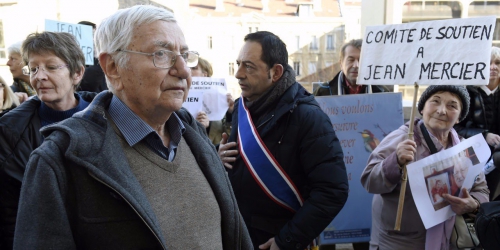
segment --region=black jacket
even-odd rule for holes
[[[43,140],[40,132],[41,122],[38,113],[38,109],[42,102],[35,96],[9,112],[2,116],[0,120],[0,249],[11,249],[12,245],[16,220],[20,191],[24,173],[31,152],[39,146]],[[79,92],[80,96],[85,100],[91,102],[96,93]]]
[[[489,132],[499,134],[500,130],[496,121],[499,115],[497,106],[499,101],[500,91],[497,90],[492,96],[487,97],[483,90],[476,86],[466,86],[467,89],[470,96],[470,105],[468,114],[466,118],[454,127],[458,134],[464,138],[468,138],[480,133],[484,136]]]
[[[490,190],[490,201],[496,201],[500,200],[500,145],[498,145],[493,151],[492,155],[492,159],[496,168],[488,174],[486,176],[487,183],[488,187]]]
[[[339,85],[341,90],[343,90],[343,94],[350,94],[348,88],[344,88],[345,84],[344,76],[341,70],[330,82],[326,82],[319,86],[314,93],[315,96],[322,96],[339,95]],[[371,87],[372,93],[379,93],[390,92],[388,88],[382,85],[364,85],[361,92],[366,93],[370,93],[367,89]]]
[[[19,205],[19,216],[14,241],[16,249],[166,249],[165,241],[156,216],[139,182],[131,170],[119,139],[105,115],[112,97],[111,92],[105,91],[99,94],[87,109],[57,124],[42,128],[42,133],[46,138],[42,145],[32,153],[25,175],[25,180],[28,185],[23,185]],[[244,223],[240,216],[230,183],[218,154],[206,135],[202,126],[184,108],[177,112],[186,130],[183,136],[211,187],[220,209],[222,241],[225,250],[251,249],[251,243]],[[192,234],[185,237],[204,237]]]
[[[78,88],[78,91],[83,91],[96,92],[98,93],[108,89],[107,86],[104,72],[103,72],[101,67],[97,58],[94,58],[94,65],[88,66],[85,70],[84,75],[80,84]]]
[[[241,213],[249,230],[255,248],[273,237],[280,249],[303,249],[326,228],[344,206],[348,195],[348,183],[342,150],[329,118],[320,108],[313,95],[309,93],[296,81],[279,99],[274,109],[267,113],[264,118],[259,118],[263,123],[255,125],[260,136],[269,150],[298,189],[305,202],[299,211],[295,214],[275,203],[264,193],[252,176],[240,156],[238,156],[232,170],[228,170],[229,175]],[[232,119],[233,123],[229,141],[237,141],[238,131],[238,103],[240,99],[236,101]]]

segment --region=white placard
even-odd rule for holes
[[[73,34],[78,42],[80,46],[85,57],[85,65],[94,65],[94,56],[93,35],[93,31],[91,26],[85,25],[75,24],[46,19],[45,22],[45,31],[58,32],[65,32]]]
[[[187,109],[191,114],[192,116],[196,118],[199,112],[204,110],[201,108],[203,107],[202,102],[203,104],[203,93],[201,92],[192,92],[190,91],[188,96],[183,104],[183,107]]]
[[[422,159],[416,162],[407,165],[409,182],[413,198],[421,218],[426,229],[430,228],[445,221],[455,214],[448,203],[440,196],[446,193],[460,197],[462,197],[461,189],[464,187],[470,190],[477,176],[483,169],[484,165],[490,156],[491,152],[482,134],[478,134],[448,149]]]
[[[224,78],[196,77],[192,77],[192,81],[188,96],[183,105],[195,118],[198,112],[203,111],[206,113],[210,121],[222,120],[228,109],[228,105],[226,96],[227,90],[227,85]]]
[[[489,81],[489,68],[493,35],[495,28],[496,16],[474,18],[454,19],[436,21],[416,22],[397,25],[368,26],[364,34],[357,83],[365,85],[413,85],[415,82],[420,85],[487,85]]]

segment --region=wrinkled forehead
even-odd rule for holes
[[[133,34],[131,46],[138,46],[145,45],[149,47],[152,46],[156,48],[166,49],[172,51],[181,50],[179,51],[187,50],[188,46],[185,40],[184,34],[179,26],[176,22],[172,22],[159,20],[151,23],[136,26],[134,29]]]

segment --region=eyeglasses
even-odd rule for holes
[[[175,63],[178,56],[181,56],[186,63],[187,67],[194,67],[198,65],[199,56],[198,52],[192,51],[188,51],[179,55],[171,51],[167,50],[160,50],[153,53],[146,53],[135,51],[133,51],[120,49],[116,52],[127,52],[145,55],[149,56],[153,56],[153,63],[155,67],[167,69],[172,67]]]
[[[22,69],[24,75],[29,75],[32,77],[36,75],[41,67],[42,69],[42,70],[48,73],[53,73],[58,70],[65,67],[69,67],[69,65],[68,64],[64,64],[62,65],[47,65],[44,67],[37,66],[35,67],[24,66]]]

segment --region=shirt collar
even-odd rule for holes
[[[117,127],[123,135],[129,146],[133,146],[142,140],[152,132],[157,134],[156,131],[138,116],[117,97],[113,95],[108,111],[111,118],[113,120]],[[170,133],[172,142],[178,145],[185,130],[185,128],[177,114],[173,113],[166,123],[166,128]]]
[[[486,86],[488,85],[481,85],[480,87],[486,94],[488,96],[495,93],[498,89],[498,85],[495,89],[491,90]]]
[[[361,93],[362,87],[364,86],[360,85],[352,86],[349,81],[348,81],[346,77],[345,79],[345,83],[349,90],[349,94],[357,94]]]

